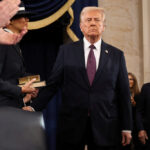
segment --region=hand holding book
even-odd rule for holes
[[[34,87],[41,87],[46,86],[46,82],[44,81],[40,81],[40,75],[30,75],[32,76],[28,76],[20,78],[19,79],[19,85],[17,85],[21,87],[25,86],[25,84],[33,79],[36,79],[32,82],[31,86]]]
[[[33,86],[32,88],[32,83],[36,81],[36,79],[34,79],[30,80],[30,81],[25,83],[21,88],[22,93],[32,93],[36,91],[36,90]]]

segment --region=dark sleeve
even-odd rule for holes
[[[118,77],[117,87],[118,97],[120,114],[121,126],[121,130],[132,130],[132,114],[130,98],[129,84],[127,71],[126,66],[125,59],[123,53],[121,53],[120,63],[120,67]]]
[[[2,79],[3,69],[5,66],[5,59],[7,59],[7,55],[8,51],[7,50],[7,46],[0,45],[0,93],[4,93],[2,94],[9,96],[7,95],[14,97],[19,97],[21,94],[21,88],[16,85],[14,85],[7,81]]]
[[[64,58],[64,51],[61,47],[59,50],[59,51],[56,61],[53,68],[50,76],[47,83],[47,86],[41,89],[40,93],[39,91],[39,96],[35,99],[31,105],[36,111],[39,111],[46,107],[46,106],[51,99],[61,86],[63,81],[63,66],[64,60],[63,62]]]
[[[135,102],[137,103],[140,99],[140,94],[136,94],[134,97]]]
[[[139,98],[136,104],[136,126],[138,131],[143,130],[144,130],[143,120],[145,105],[145,92],[146,88],[144,85],[141,90],[141,92],[139,96]]]

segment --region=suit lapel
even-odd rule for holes
[[[107,49],[107,47],[106,42],[105,44],[102,40],[101,48],[101,52],[100,56],[99,65],[96,73],[95,76],[93,83],[94,84],[100,76],[101,73],[104,68],[104,66],[108,60],[109,59],[110,51],[111,50]]]
[[[13,45],[13,47],[16,52],[19,56],[23,63],[24,65],[24,61],[21,50],[18,45]]]
[[[90,84],[88,79],[87,72],[85,66],[85,60],[84,51],[84,47],[83,40],[81,40],[80,42],[79,40],[78,46],[74,47],[76,48],[76,53],[77,51],[76,55],[78,59],[79,65],[79,69],[81,74],[83,78],[83,79],[89,88]]]

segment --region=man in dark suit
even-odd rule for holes
[[[30,100],[31,95],[26,95],[28,96],[24,97],[24,101],[23,101],[23,97],[25,93],[29,93],[33,95],[36,95],[37,91],[36,89],[31,87],[31,85],[34,80],[31,81],[26,84],[21,88],[22,87],[18,87],[18,78],[28,75],[27,74],[25,71],[23,58],[18,44],[14,45],[0,45],[0,106],[8,106],[22,108],[23,106],[23,102],[27,102],[29,100]],[[26,15],[29,13],[27,12],[26,12],[23,6],[23,2],[22,4],[21,2],[20,7],[21,8],[18,12],[11,20],[9,24],[4,28],[4,31],[11,33],[17,33],[19,34],[25,26],[27,29],[28,18],[27,20]]]
[[[131,113],[130,94],[129,90],[128,77],[123,52],[116,48],[102,41],[101,37],[105,27],[105,18],[104,9],[97,7],[87,7],[82,10],[80,18],[80,27],[84,36],[83,40],[65,45],[61,46],[60,50],[46,88],[43,88],[40,93],[38,98],[30,105],[36,110],[42,110],[55,93],[61,86],[62,92],[62,101],[58,123],[57,148],[59,150],[83,150],[86,143],[89,150],[116,150],[118,147],[122,133],[122,144],[125,145],[130,143],[131,137],[131,119],[132,121]],[[31,107],[25,107],[24,110],[31,110]]]
[[[136,117],[136,121],[138,132],[139,130],[138,135],[139,139],[143,145],[144,146],[140,149],[143,150],[149,150],[150,148],[150,138],[149,140],[150,136],[150,83],[145,83],[147,84],[144,84],[141,90],[140,98],[138,102],[137,103],[136,110],[137,108]]]

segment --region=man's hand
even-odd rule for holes
[[[36,90],[36,89],[32,87],[32,84],[35,80],[36,82],[36,79],[32,79],[32,80],[26,83],[22,88],[22,93],[30,93],[30,94],[37,91]]]
[[[11,18],[16,14],[19,9],[19,6],[18,5],[20,4],[20,0],[4,0],[0,2],[0,27],[3,27],[9,24]]]
[[[35,91],[31,93],[31,98],[36,98],[39,92],[39,89],[35,88]]]
[[[35,91],[30,94],[26,94],[24,98],[23,99],[23,100],[25,104],[30,101],[33,99],[31,98],[36,98],[38,94],[39,90],[40,89],[35,89]]]
[[[142,144],[146,144],[146,140],[148,140],[147,132],[145,130],[141,130],[141,132],[140,130],[138,134],[139,140],[140,140]]]
[[[30,106],[26,106],[21,108],[24,109],[22,110],[34,112],[34,109]]]
[[[122,145],[125,146],[129,144],[130,144],[132,137],[130,132],[126,132],[122,131]]]
[[[27,28],[24,28],[20,34],[13,33],[9,33],[5,31],[1,28],[0,29],[0,44],[11,45],[13,45],[19,42],[20,42],[20,41],[22,38],[27,32]]]

